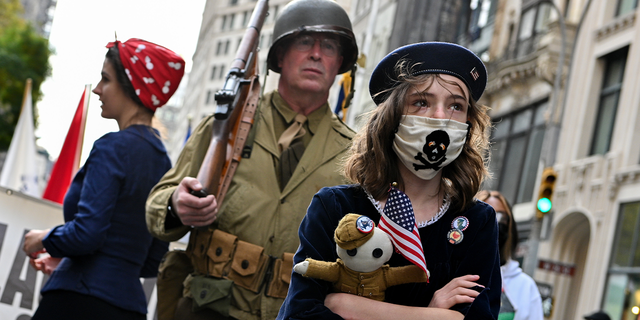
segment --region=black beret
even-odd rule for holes
[[[390,53],[381,60],[373,71],[370,81],[369,88],[370,93],[376,105],[384,101],[388,95],[376,95],[381,92],[398,85],[395,69],[397,62],[405,58],[412,67],[413,75],[432,73],[439,73],[452,75],[462,80],[467,85],[473,99],[477,101],[481,97],[487,82],[487,72],[484,64],[473,52],[457,44],[442,42],[424,42],[407,45],[399,48]]]

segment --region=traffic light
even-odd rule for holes
[[[541,218],[552,209],[553,205],[552,200],[552,195],[553,197],[555,183],[557,179],[557,173],[550,167],[544,169],[542,175],[539,190],[537,202],[537,211],[536,215],[539,219]]]

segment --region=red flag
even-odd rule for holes
[[[389,234],[397,251],[408,260],[424,270],[428,274],[426,263],[416,221],[411,202],[406,194],[392,186],[379,223],[379,228]]]
[[[90,85],[86,85],[63,145],[59,156],[54,165],[46,188],[42,197],[49,200],[62,204],[67,190],[70,185],[73,178],[79,167],[85,128],[87,113],[90,88]]]

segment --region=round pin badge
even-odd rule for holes
[[[365,216],[360,216],[356,221],[356,226],[359,231],[363,233],[370,233],[373,229],[375,227],[375,223],[369,217]]]
[[[466,217],[462,216],[458,216],[452,221],[451,226],[452,228],[457,229],[461,231],[465,231],[469,225],[469,221]]]
[[[458,244],[462,241],[464,237],[462,232],[460,230],[453,228],[455,229],[450,230],[447,235],[447,240],[448,238],[449,243],[454,244]]]

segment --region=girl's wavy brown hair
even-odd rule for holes
[[[388,97],[368,114],[368,121],[355,137],[352,144],[349,157],[345,160],[344,173],[351,182],[358,183],[377,199],[385,199],[390,183],[397,182],[401,190],[405,188],[398,167],[401,163],[392,147],[396,132],[405,110],[405,98],[409,90],[421,84],[437,82],[458,85],[454,82],[445,80],[438,74],[430,74],[412,75],[411,69],[418,65],[408,66],[408,61],[402,60],[395,66],[397,84],[380,93]],[[477,103],[469,96],[468,121],[470,125],[470,132],[461,153],[457,159],[442,169],[442,177],[440,186],[451,199],[450,209],[458,211],[468,209],[473,203],[474,196],[479,189],[482,182],[489,174],[487,169],[489,141],[490,118],[487,114],[488,108]]]

